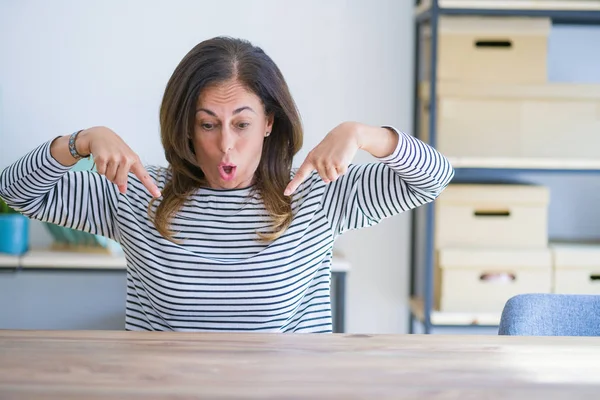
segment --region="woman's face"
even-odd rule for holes
[[[267,134],[271,132],[273,118],[266,115],[260,98],[248,90],[235,79],[221,84],[205,88],[200,95],[197,103],[193,142],[197,163],[204,173],[210,187],[216,189],[229,189],[244,188],[253,184],[255,173],[260,162],[263,144]]]

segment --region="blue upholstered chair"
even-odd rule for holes
[[[502,313],[499,329],[499,335],[546,336],[600,336],[600,296],[592,295],[537,294],[523,294],[511,298],[506,304]]]

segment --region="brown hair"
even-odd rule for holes
[[[280,236],[292,222],[291,197],[284,196],[284,190],[289,182],[293,157],[302,147],[303,133],[299,113],[282,74],[270,57],[261,49],[244,40],[225,37],[217,37],[199,43],[179,63],[167,84],[160,109],[161,138],[171,175],[162,192],[163,197],[153,216],[153,222],[157,230],[169,240],[173,240],[173,234],[169,227],[172,218],[179,210],[193,191],[207,183],[204,175],[197,163],[191,140],[194,130],[196,101],[204,88],[230,80],[235,79],[260,98],[267,114],[274,116],[271,134],[264,143],[260,162],[255,175],[255,193],[259,195],[272,219],[272,231],[258,233],[262,240],[271,241]]]

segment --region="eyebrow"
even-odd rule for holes
[[[248,110],[256,114],[256,113],[251,107],[247,106],[243,106],[233,111],[233,115],[238,114],[245,110]],[[202,111],[210,115],[215,117],[217,116],[216,113],[208,109],[204,108],[200,108],[196,110],[196,113]]]

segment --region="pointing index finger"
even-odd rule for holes
[[[149,191],[153,196],[157,198],[161,196],[161,192],[154,182],[145,168],[139,162],[132,165],[131,170],[140,180],[142,183]]]
[[[315,168],[311,161],[305,160],[304,162],[297,171],[294,177],[290,182],[286,188],[284,195],[288,196],[294,193],[298,187],[310,174]]]

